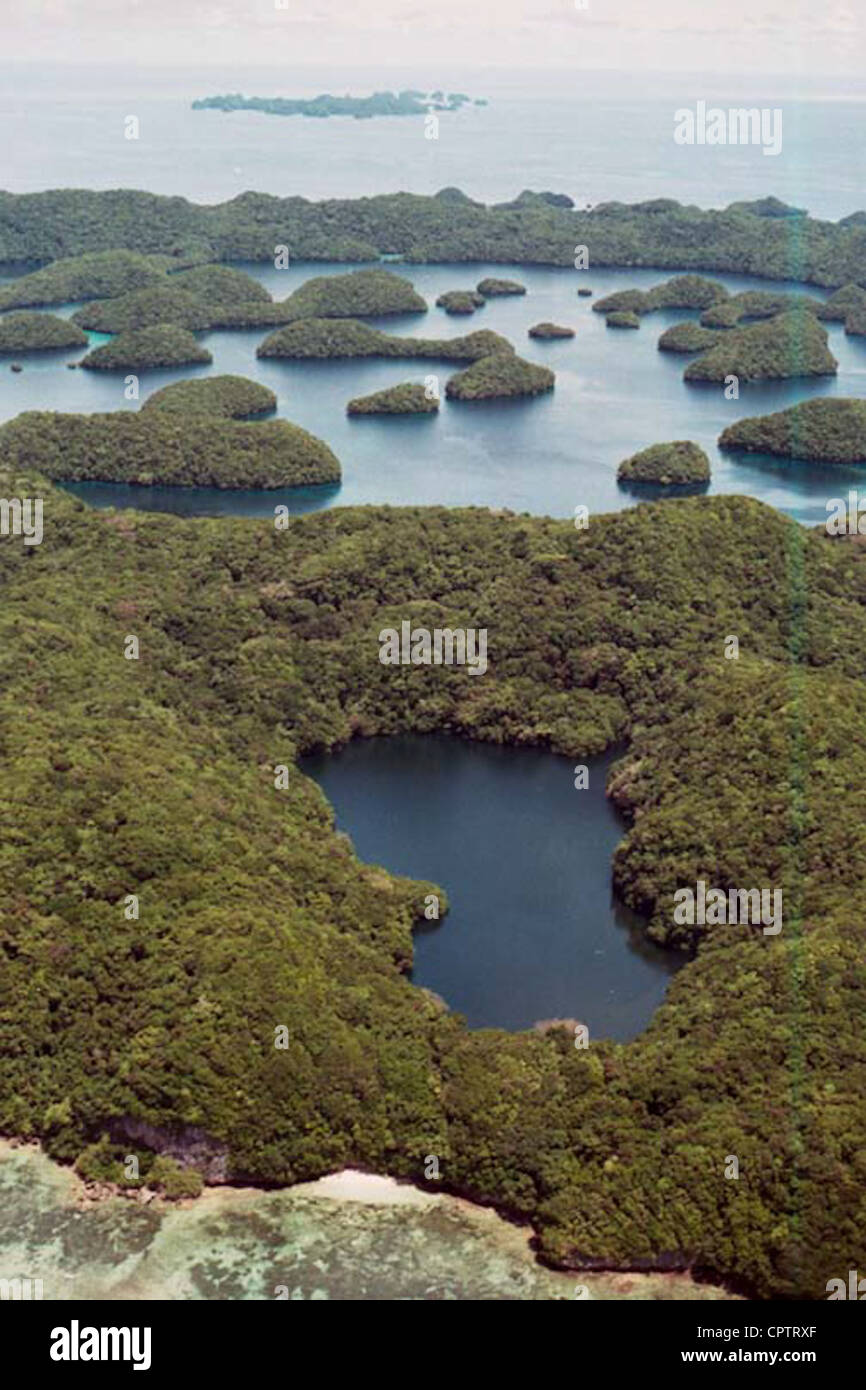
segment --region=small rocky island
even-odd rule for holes
[[[478,293],[485,298],[526,295],[526,287],[519,282],[507,279],[488,277],[481,280],[476,287]]]
[[[596,301],[592,306],[593,311],[608,316],[628,312],[640,317],[659,309],[680,308],[703,310],[728,299],[728,291],[720,282],[695,274],[686,274],[672,277],[647,291],[634,288],[614,292]]]
[[[528,335],[535,339],[566,339],[575,337],[575,330],[569,327],[558,325],[548,321],[544,321],[529,328]]]
[[[0,317],[0,353],[30,352],[84,347],[88,344],[88,337],[76,324],[51,314],[23,311],[16,311]]]
[[[640,329],[640,317],[636,312],[626,309],[610,311],[605,317],[606,326],[610,328]]]
[[[386,415],[429,414],[436,413],[439,408],[439,401],[437,396],[428,396],[423,385],[416,383],[402,383],[365,396],[352,399],[347,404],[347,413],[351,415]]]
[[[338,96],[323,94],[311,99],[247,97],[240,94],[216,95],[192,101],[192,109],[199,110],[211,109],[223,112],[251,111],[280,116],[302,116],[321,119],[336,116],[370,119],[375,117],[426,115],[429,111],[454,112],[469,104],[480,106],[488,105],[485,99],[474,99],[463,93],[446,93],[439,89],[428,94],[411,88],[399,92],[381,91],[366,97]]]
[[[483,307],[486,302],[484,296],[475,291],[456,290],[444,292],[436,300],[436,306],[443,308],[449,315],[468,315],[474,313],[478,308]]]
[[[743,419],[726,428],[719,438],[719,448],[832,464],[857,464],[866,462],[866,401],[854,398],[832,397],[803,401],[785,410],[767,415]]]
[[[671,326],[660,335],[657,347],[662,351],[690,354],[706,352],[720,340],[720,333],[704,327],[694,321],[686,321]]]
[[[710,468],[708,456],[699,446],[690,441],[675,441],[652,446],[629,457],[619,465],[617,477],[620,482],[674,486],[707,483],[710,479]]]
[[[534,396],[553,390],[556,375],[550,369],[532,364],[510,352],[494,354],[483,358],[468,368],[459,372],[446,383],[446,394],[449,399],[464,401],[502,399],[524,396]]]

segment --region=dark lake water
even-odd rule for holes
[[[612,896],[610,859],[625,827],[603,791],[612,753],[589,761],[589,788],[575,790],[572,760],[533,749],[503,748],[441,736],[400,736],[354,741],[335,754],[304,758],[300,768],[317,781],[336,810],[337,826],[351,836],[359,857],[397,873],[437,882],[449,895],[450,911],[439,922],[416,931],[413,982],[436,992],[474,1027],[528,1028],[541,1019],[564,1016],[587,1024],[591,1039],[606,1036],[625,1041],[644,1029],[663,997],[668,977],[682,960],[644,940],[638,918]]]
[[[450,337],[486,326],[506,336],[528,359],[549,364],[558,373],[555,391],[538,399],[488,403],[443,402],[438,416],[405,418],[346,417],[347,400],[404,380],[421,381],[434,372],[442,390],[454,364],[410,360],[297,362],[256,359],[255,350],[266,334],[262,330],[217,332],[200,336],[215,358],[211,367],[151,371],[141,374],[141,400],[173,379],[230,372],[259,380],[278,393],[278,412],[329,443],[343,464],[342,486],[278,492],[79,484],[73,490],[94,505],[128,506],[187,514],[273,515],[273,506],[286,502],[295,514],[337,504],[483,505],[566,518],[582,503],[594,514],[631,507],[639,499],[616,482],[620,460],[651,443],[688,437],[707,449],[713,474],[709,492],[750,494],[810,525],[826,520],[826,502],[862,481],[863,470],[721,456],[714,442],[723,428],[741,417],[778,410],[813,395],[866,395],[866,339],[846,338],[841,325],[830,325],[830,345],[841,366],[837,377],[741,387],[740,400],[726,401],[721,387],[685,384],[682,373],[689,358],[657,351],[657,339],[667,325],[695,315],[678,310],[645,316],[640,331],[613,331],[576,291],[579,284],[591,284],[597,297],[616,288],[653,285],[666,275],[656,271],[592,271],[476,265],[405,267],[405,272],[430,305],[429,313],[379,321],[379,326],[397,334]],[[65,362],[81,353],[20,355],[25,370],[16,376],[0,365],[0,421],[30,408],[86,412],[139,408],[124,399],[124,375],[65,370]],[[485,274],[513,275],[529,288],[526,297],[493,300],[471,318],[452,319],[434,305],[444,289],[473,285]],[[305,265],[280,271],[260,266],[245,267],[281,299],[311,275],[347,267]],[[575,327],[575,339],[546,343],[528,339],[528,327],[544,318]],[[726,275],[720,278],[732,289],[767,283]]]

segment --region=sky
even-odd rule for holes
[[[76,64],[112,63],[165,66],[305,67],[442,68],[442,81],[447,83],[447,69],[497,68],[510,69],[698,71],[857,75],[866,60],[866,5],[863,0],[769,0],[765,6],[760,0],[0,0],[5,59]]]

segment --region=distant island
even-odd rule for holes
[[[240,93],[212,96],[195,100],[192,104],[193,110],[213,109],[225,112],[250,110],[281,116],[300,115],[315,118],[326,118],[334,116],[348,116],[357,119],[367,119],[383,116],[403,116],[424,115],[431,111],[456,111],[468,104],[483,106],[488,103],[483,99],[473,99],[463,93],[445,93],[440,90],[429,93],[408,89],[399,92],[381,91],[367,97],[337,96],[322,94],[312,99],[245,97]]]

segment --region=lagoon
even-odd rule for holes
[[[474,1027],[527,1028],[544,1019],[567,1018],[586,1023],[591,1038],[631,1039],[646,1026],[664,995],[667,980],[683,959],[646,941],[640,919],[612,895],[611,856],[626,827],[605,794],[606,776],[615,754],[588,760],[589,787],[576,791],[573,761],[536,749],[492,746],[439,735],[402,735],[354,741],[335,754],[310,756],[300,761],[301,770],[315,778],[336,810],[337,826],[351,836],[358,856],[398,874],[434,881],[449,895],[450,911],[437,923],[424,924],[416,931],[413,983],[431,989]]]

